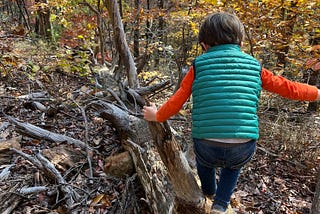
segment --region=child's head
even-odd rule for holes
[[[200,45],[202,43],[210,46],[214,46],[222,44],[237,44],[241,45],[244,35],[244,28],[241,22],[237,16],[226,12],[218,12],[212,14],[208,16],[201,26],[198,37]]]

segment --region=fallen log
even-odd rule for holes
[[[173,203],[173,196],[171,186],[166,177],[166,171],[155,149],[152,149],[152,145],[150,142],[151,136],[148,127],[147,122],[136,117],[128,114],[128,112],[110,103],[102,101],[96,101],[89,104],[88,105],[96,110],[100,115],[103,118],[110,121],[113,125],[121,138],[122,145],[130,154],[132,158],[136,172],[145,191],[145,200],[154,214],[172,213]]]
[[[205,199],[198,185],[186,158],[184,154],[181,150],[174,137],[171,132],[170,127],[167,122],[161,123],[149,122],[149,127],[153,137],[156,146],[161,158],[165,165],[167,169],[169,178],[172,184],[174,191],[176,195],[175,208],[178,213],[188,213],[192,214],[197,213],[205,213],[205,204],[203,203]]]
[[[82,141],[63,135],[55,133],[49,131],[36,126],[29,123],[24,123],[19,121],[13,117],[9,116],[7,116],[8,120],[16,126],[20,132],[24,133],[37,139],[48,140],[54,142],[61,143],[66,142],[70,144],[84,149],[88,148],[90,149],[88,145]]]
[[[136,171],[144,188],[149,205],[154,213],[205,213],[204,200],[205,199],[198,185],[186,158],[176,141],[170,130],[170,126],[166,123],[161,124],[152,122],[147,122],[134,116],[130,115],[125,111],[116,106],[111,103],[101,101],[97,101],[89,104],[99,112],[100,116],[110,121],[119,133],[124,148],[129,151],[133,159]],[[170,183],[170,189],[165,188],[165,180],[164,176],[168,176]],[[149,142],[151,138],[155,141],[153,143]],[[171,201],[173,196],[175,196],[175,201]],[[162,166],[160,171],[158,165]]]

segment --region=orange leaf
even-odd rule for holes
[[[90,205],[91,206],[93,206],[99,203],[105,196],[105,194],[100,194],[96,196],[92,201]]]
[[[105,194],[100,194],[98,195],[94,198],[90,204],[90,207],[93,207],[97,205],[98,204],[100,204],[100,206],[103,205],[101,206],[106,207],[111,206],[111,203]]]
[[[306,61],[306,67],[307,69],[312,67],[313,65],[314,67],[314,63],[315,65],[318,61],[318,59],[317,58],[313,58]]]
[[[318,62],[314,64],[311,68],[313,71],[320,71],[320,62]]]
[[[315,51],[320,49],[320,45],[316,45],[311,47],[311,51]]]

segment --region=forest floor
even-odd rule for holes
[[[50,49],[43,43],[0,29],[0,97],[1,101],[0,136],[0,210],[10,213],[66,213],[63,204],[65,200],[58,195],[56,189],[62,186],[51,182],[34,163],[9,149],[11,147],[35,158],[38,151],[50,160],[83,198],[82,202],[74,205],[82,213],[148,213],[143,197],[143,190],[136,176],[124,178],[117,178],[104,174],[104,158],[123,151],[117,135],[108,121],[103,120],[91,109],[83,111],[85,105],[93,99],[92,94],[96,93],[97,88],[93,81],[92,75],[83,75],[77,66],[80,62],[73,50],[59,49]],[[232,200],[232,206],[240,213],[256,213],[260,214],[275,213],[309,213],[315,189],[317,171],[319,170],[320,127],[318,115],[306,112],[306,104],[289,101],[265,93],[261,98],[260,119],[261,136],[256,154],[251,162],[244,167]],[[8,116],[15,118],[24,123],[29,123],[49,131],[81,140],[89,144],[94,148],[94,152],[90,153],[63,142],[52,142],[27,135],[11,123]],[[172,121],[171,125],[185,137],[180,139],[188,152],[191,165],[194,169],[194,158],[190,141],[190,123],[187,116],[186,121]],[[27,193],[23,192],[22,188],[40,186],[46,189]],[[92,160],[91,167],[88,163],[87,157]]]

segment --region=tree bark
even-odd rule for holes
[[[104,0],[104,3],[108,10],[109,17],[111,21],[113,28],[113,30],[115,46],[117,50],[120,55],[121,61],[123,62],[127,75],[128,80],[128,84],[130,88],[137,88],[139,84],[138,85],[137,77],[137,73],[133,57],[130,51],[129,47],[127,43],[125,34],[119,11],[119,7],[118,4],[116,0]]]
[[[312,203],[311,214],[319,214],[320,212],[320,172],[319,170],[317,178],[317,182],[314,198]]]
[[[170,127],[167,122],[161,124],[154,122],[149,122],[149,128],[152,134],[156,146],[162,160],[167,169],[168,175],[173,187],[174,191],[176,195],[175,208],[178,213],[205,213],[204,207],[200,203],[205,199],[197,183],[190,167],[186,158],[184,154],[180,148],[171,132]]]
[[[135,57],[139,57],[140,53],[140,41],[139,43],[140,35],[140,4],[141,4],[140,0],[135,0],[134,3],[135,1],[136,17],[135,22],[133,28],[134,26],[134,55]]]
[[[100,116],[110,121],[116,129],[121,137],[125,149],[130,152],[134,161],[136,170],[145,190],[150,206],[155,213],[170,213],[174,212],[181,213],[205,213],[204,204],[199,202],[204,201],[204,197],[198,185],[186,158],[184,154],[175,140],[171,132],[170,127],[166,122],[162,124],[153,122],[148,123],[136,117],[128,115],[128,113],[117,107],[112,104],[100,101],[91,104],[100,114]],[[154,152],[158,152],[166,169],[166,173],[163,172],[154,174],[150,168],[152,169],[155,163],[151,157],[157,156]],[[167,174],[173,189],[172,193],[167,193],[168,189],[163,186],[165,182],[159,182],[160,179],[159,175]],[[168,195],[175,195],[174,210],[172,210],[172,204],[168,198]],[[151,135],[154,141],[153,143],[157,150],[155,151],[150,150],[150,141]],[[145,156],[146,152],[150,156]],[[149,126],[150,132],[147,131]],[[146,130],[142,132],[139,130]]]
[[[89,3],[85,0],[82,1],[84,2],[81,2],[85,5],[89,7],[88,8],[96,14],[97,18],[97,30],[99,41],[99,48],[98,48],[101,54],[101,64],[104,65],[105,65],[106,61],[105,60],[105,42],[106,44],[104,33],[105,33],[103,19],[102,21],[100,0],[97,1],[97,7],[95,8]],[[98,53],[98,52],[95,55],[95,57]]]
[[[52,33],[52,26],[50,20],[50,10],[48,4],[46,0],[36,0],[36,4],[39,4],[37,12],[36,27],[36,33],[41,36],[42,36],[47,39],[52,40],[53,38]]]
[[[150,132],[148,131],[147,122],[134,116],[130,116],[127,112],[110,103],[98,101],[88,105],[92,107],[99,113],[101,117],[110,121],[116,129],[121,139],[124,149],[128,151],[132,157],[136,172],[145,191],[145,199],[153,213],[157,214],[172,213],[173,203],[173,194],[170,186],[167,185],[168,181],[166,177],[166,171],[161,165],[161,161],[158,155],[150,143]]]

